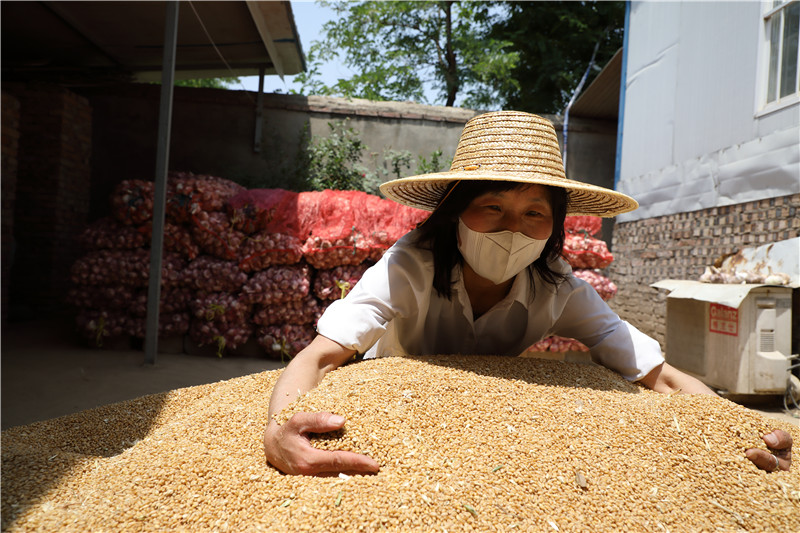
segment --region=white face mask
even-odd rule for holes
[[[489,233],[478,232],[471,229],[459,218],[458,229],[459,242],[458,247],[468,265],[480,276],[495,283],[499,284],[512,278],[539,258],[548,240],[532,239],[520,232],[505,231]]]

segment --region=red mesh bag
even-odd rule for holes
[[[238,291],[248,280],[248,275],[240,269],[236,261],[228,261],[207,256],[200,256],[185,267],[183,278],[185,284],[201,291],[211,292],[226,291]]]
[[[605,268],[613,262],[613,256],[609,251],[605,242],[599,239],[578,234],[566,234],[562,255],[569,264],[575,269],[600,269]]]
[[[135,289],[129,286],[121,285],[98,286],[88,285],[70,288],[67,295],[67,303],[70,305],[80,309],[95,309],[118,310],[127,309],[130,305],[136,294]]]
[[[76,326],[79,333],[97,347],[102,347],[104,340],[114,337],[118,337],[128,334],[129,326],[129,319],[125,311],[119,310],[107,310],[85,309],[79,312],[76,316]]]
[[[298,216],[298,193],[281,189],[254,189],[240,192],[227,201],[227,210],[234,228],[247,234],[256,232],[277,233],[299,237],[300,231]]]
[[[199,346],[213,345],[217,347],[217,354],[220,358],[228,349],[235,349],[245,344],[249,339],[253,333],[253,329],[252,325],[246,322],[235,323],[219,322],[210,322],[203,319],[193,318],[190,323],[188,335]]]
[[[125,224],[112,217],[106,217],[97,220],[89,225],[79,237],[83,247],[87,250],[112,249],[132,249],[139,248],[149,245],[149,228]]]
[[[618,289],[616,285],[607,277],[593,270],[587,269],[577,269],[573,271],[574,276],[588,282],[596,291],[604,301],[608,301],[616,295]]]
[[[227,292],[215,292],[207,293],[199,290],[189,301],[189,308],[194,318],[211,322],[235,324],[249,321],[252,306],[243,298],[238,294]]]
[[[565,338],[556,336],[552,336],[536,343],[528,349],[528,351],[535,352],[555,352],[560,353],[573,351],[578,352],[590,352],[589,348],[575,339]]]
[[[168,179],[168,186],[166,206],[166,216],[177,222],[188,222],[201,211],[224,211],[228,200],[232,197],[247,189],[229,180],[215,176],[194,174],[190,172],[170,172]]]
[[[159,332],[159,336],[165,337],[170,336],[184,335],[188,332],[190,324],[190,316],[188,312],[180,312],[178,313],[159,313],[159,322],[158,326]],[[132,336],[138,338],[145,338],[147,322],[145,317],[129,317],[127,324],[127,332]]]
[[[184,287],[169,287],[161,289],[159,312],[161,314],[169,314],[182,313],[187,311],[189,307],[189,303],[195,292],[194,288]],[[147,313],[147,307],[148,289],[139,289],[126,304],[130,315],[137,317],[144,317]]]
[[[370,265],[366,264],[357,265],[339,266],[332,269],[318,270],[314,280],[314,294],[322,300],[336,300],[341,298],[351,290],[361,278]]]
[[[285,325],[272,325],[259,328],[256,332],[256,339],[259,345],[264,348],[267,354],[273,357],[282,359],[294,357],[297,353],[306,347],[312,341],[316,334],[314,327],[309,325],[283,324]]]
[[[581,233],[587,236],[596,236],[601,232],[602,226],[602,221],[601,217],[593,216],[567,216],[565,220],[565,233]]]
[[[134,250],[102,250],[91,252],[75,261],[71,269],[71,279],[73,283],[80,285],[126,285],[138,287],[147,286],[149,280],[150,258],[150,251],[146,249]],[[182,283],[185,261],[175,253],[164,253],[162,261],[162,286],[174,286]]]
[[[265,306],[257,306],[253,313],[252,319],[252,323],[264,326],[278,324],[294,324],[298,325],[307,324],[315,324],[321,315],[321,309],[317,301],[312,296],[302,300],[296,300]]]
[[[218,258],[232,260],[238,259],[238,251],[245,237],[243,233],[233,228],[226,213],[201,211],[192,217],[192,235],[195,241],[203,252]]]
[[[310,273],[307,265],[292,265],[290,266],[274,266],[252,275],[242,288],[242,294],[248,302],[267,305],[304,299],[309,295],[310,287]]]
[[[246,272],[259,271],[274,265],[294,264],[300,261],[303,255],[300,241],[295,236],[277,233],[256,233],[245,240],[239,251],[240,260],[239,265],[242,270]]]
[[[154,197],[154,185],[153,181],[135,180],[124,180],[117,185],[111,195],[110,199],[112,214],[119,222],[129,225],[139,225],[152,220]]]

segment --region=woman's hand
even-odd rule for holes
[[[326,451],[315,448],[310,444],[308,433],[322,433],[341,429],[346,420],[339,415],[319,412],[317,413],[297,413],[284,424],[279,426],[273,419],[269,423],[264,434],[264,447],[267,461],[279,470],[288,474],[313,475],[333,475],[338,473],[361,474],[373,474],[378,472],[379,464],[368,456],[346,451]]]
[[[678,390],[684,393],[707,394],[716,394],[699,380],[663,362],[640,380],[642,384],[657,392],[668,393]],[[762,437],[772,453],[761,449],[748,449],[744,454],[759,468],[766,471],[789,470],[791,465],[792,436],[784,430],[775,430]]]
[[[763,437],[764,441],[771,452],[760,449],[749,449],[745,451],[746,457],[750,460],[760,469],[770,472],[780,470],[790,471],[792,459],[792,448],[793,440],[790,434],[782,430],[774,430]]]

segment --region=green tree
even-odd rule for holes
[[[586,82],[585,88],[623,44],[625,2],[568,2],[504,2],[507,16],[496,21],[489,35],[511,41],[520,58],[511,73],[517,84],[498,86],[499,97],[507,107],[537,113],[559,113],[563,111],[589,65],[595,46],[599,43],[595,60],[595,66]]]
[[[228,89],[228,85],[241,83],[238,77],[224,77],[222,78],[208,78],[200,79],[178,80],[175,83],[176,86],[203,88]]]
[[[487,107],[497,103],[498,94],[515,91],[516,80],[509,75],[519,61],[519,54],[510,48],[511,42],[501,36],[489,37],[495,16],[492,2],[431,1],[346,2],[320,2],[333,8],[338,18],[323,25],[324,40],[312,43],[308,56],[308,71],[297,75],[294,81],[301,84],[300,93],[364,98],[374,100],[411,100],[428,103],[424,93],[425,84],[431,84],[439,93],[437,101],[449,106],[454,105],[458,96],[465,95],[463,105],[471,107]],[[356,72],[352,77],[338,80],[333,86],[327,86],[319,80],[320,67],[323,63],[340,60]]]

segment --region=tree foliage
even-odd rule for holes
[[[241,83],[238,77],[223,77],[221,78],[207,78],[199,79],[177,80],[175,83],[176,86],[203,88],[207,88],[224,89],[228,88],[228,85]]]
[[[482,2],[430,1],[406,1],[372,2],[321,2],[333,8],[338,18],[323,25],[324,40],[312,43],[308,57],[309,70],[296,76],[295,81],[301,83],[303,93],[365,98],[373,100],[411,100],[427,103],[424,88],[429,83],[439,94],[437,101],[451,107],[462,94],[463,104],[472,107],[484,107],[496,102],[498,91],[513,92],[516,81],[508,75],[518,62],[518,54],[510,49],[510,42],[503,37],[488,37],[493,21],[492,4]],[[356,72],[352,77],[340,80],[328,87],[319,80],[321,64],[339,60]]]
[[[593,71],[586,86],[623,44],[625,2],[568,2],[505,2],[509,16],[493,25],[491,35],[504,37],[513,43],[513,49],[520,54],[520,60],[511,73],[517,82],[514,86],[504,86],[499,89],[500,97],[507,107],[537,113],[559,113],[563,111],[589,64],[595,46],[599,43]]]
[[[406,1],[366,2],[319,2],[333,8],[338,18],[323,25],[324,38],[312,44],[308,56],[309,69],[294,79],[301,84],[300,93],[365,98],[373,100],[408,100],[485,109],[512,108],[540,113],[561,113],[588,66],[595,46],[599,42],[593,77],[622,45],[624,26],[624,2],[555,1],[535,2]],[[340,79],[333,85],[325,85],[320,79],[321,65],[337,61],[355,71],[353,77]],[[427,102],[425,87],[433,87],[439,93],[435,102]]]

